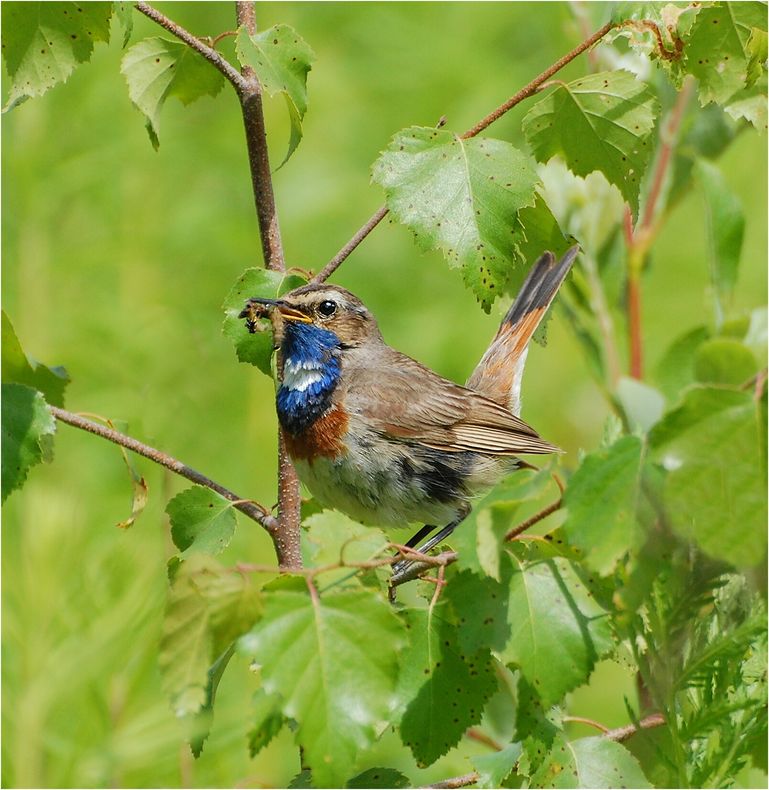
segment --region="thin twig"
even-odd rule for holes
[[[473,771],[473,772],[460,776],[445,780],[432,784],[423,786],[427,788],[441,788],[448,789],[465,787],[478,781],[480,777],[478,772]]]
[[[463,139],[474,137],[523,100],[534,94],[543,83],[577,57],[590,48],[617,25],[612,22],[607,22],[606,24],[557,61],[504,103],[490,113],[473,127],[462,135]]]
[[[414,561],[398,575],[393,577],[390,583],[391,589],[399,586],[407,582],[419,577],[422,573],[435,567],[447,566],[457,561],[458,556],[457,552],[451,551],[446,551],[438,555],[418,561]]]
[[[313,282],[324,282],[332,274],[388,213],[387,206],[382,206],[371,217],[353,236],[341,249],[323,268],[313,279]]]
[[[504,540],[511,541],[537,523],[558,510],[562,504],[562,499],[560,496],[559,499],[544,508],[506,533]]]
[[[609,728],[602,724],[594,720],[579,716],[563,716],[562,719],[565,722],[580,723],[588,725],[600,730],[601,732],[605,734],[609,732]]]
[[[463,139],[468,139],[477,135],[515,106],[533,94],[553,75],[606,35],[616,24],[609,22],[571,51],[557,61],[504,103],[490,113],[470,129],[459,136]],[[312,282],[323,282],[329,277],[382,220],[388,213],[387,206],[382,206],[353,236],[331,260],[325,265]]]
[[[651,729],[657,727],[662,726],[666,723],[664,718],[660,712],[647,716],[639,722],[639,726],[632,724],[614,729],[608,729],[597,722],[579,717],[564,717],[564,721],[578,721],[592,725],[603,731],[603,737],[616,742],[623,742],[641,730]],[[467,774],[444,780],[423,787],[430,788],[459,788],[468,786],[478,781],[481,777],[476,771]]]
[[[478,728],[469,728],[465,733],[465,737],[483,744],[496,751],[502,751],[504,747],[491,737]]]
[[[235,508],[265,528],[275,541],[278,528],[278,521],[270,513],[268,509],[252,500],[246,500],[178,460],[152,447],[124,434],[85,418],[78,414],[53,406],[49,406],[50,411],[57,420],[99,436],[147,458],[196,484],[209,488],[230,501]]]
[[[233,66],[217,51],[145,2],[139,1],[135,6],[137,10],[167,30],[201,55],[223,74],[239,93],[249,90],[249,84]]]
[[[618,742],[623,742],[641,730],[652,729],[666,724],[664,716],[660,713],[654,713],[645,717],[639,721],[639,726],[632,724],[606,731],[604,735],[607,739]]]

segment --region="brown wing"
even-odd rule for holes
[[[350,413],[361,415],[374,430],[394,438],[417,441],[427,446],[449,452],[473,451],[491,455],[507,455],[557,452],[558,448],[540,438],[533,429],[502,406],[474,392],[443,378],[406,355],[385,346],[377,349],[377,365],[372,365],[370,359],[351,370],[345,378],[349,383],[345,393],[345,407]]]

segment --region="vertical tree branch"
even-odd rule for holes
[[[659,150],[651,178],[649,190],[643,212],[636,228],[632,227],[632,218],[629,207],[625,208],[624,232],[628,256],[627,271],[627,284],[628,337],[630,362],[630,376],[641,380],[643,373],[642,302],[640,278],[659,223],[659,205],[686,107],[693,91],[693,79],[687,77],[665,122],[661,125]]]
[[[250,67],[243,67],[241,73],[249,88],[239,91],[245,130],[251,176],[263,254],[266,268],[275,271],[285,271],[285,261],[275,203],[269,159],[262,101],[261,85]],[[282,567],[300,567],[302,563],[300,547],[300,500],[298,479],[286,453],[282,432],[279,436],[278,467],[278,517],[279,525],[275,541],[278,560]],[[249,0],[237,0],[236,5],[237,26],[243,26],[252,36],[256,31],[254,4]]]

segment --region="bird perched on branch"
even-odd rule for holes
[[[549,251],[537,259],[494,339],[464,387],[446,379],[385,343],[373,316],[357,296],[340,287],[321,283],[303,286],[278,299],[250,298],[241,314],[253,331],[255,317],[277,310],[276,341],[282,354],[283,372],[277,394],[277,411],[288,453],[302,481],[318,499],[363,523],[380,526],[402,526],[415,521],[425,525],[409,542],[410,547],[437,529],[437,533],[417,550],[424,552],[443,541],[470,512],[473,500],[515,469],[528,466],[518,455],[551,453],[558,450],[519,418],[521,381],[530,339],[570,269],[579,248],[573,246],[558,263]]]

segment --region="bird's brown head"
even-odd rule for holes
[[[272,310],[279,316],[276,327],[276,335],[279,342],[291,326],[295,332],[311,327],[333,333],[342,347],[353,347],[361,345],[370,339],[381,337],[376,320],[360,299],[344,288],[321,283],[302,286],[277,299],[252,298],[248,300],[244,309],[240,314],[251,327],[255,319]]]

